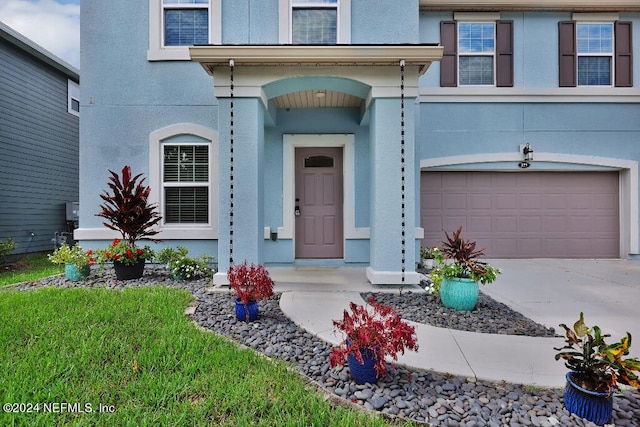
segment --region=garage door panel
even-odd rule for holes
[[[463,225],[465,237],[477,240],[479,246],[487,248],[487,257],[518,258],[551,257],[556,258],[615,258],[619,256],[619,178],[617,172],[528,172],[423,172],[422,177],[421,221],[426,234],[422,244],[431,245],[440,244],[444,236],[442,230],[452,231]]]
[[[514,233],[518,231],[518,225],[517,216],[493,216],[493,230],[498,233],[503,232]]]

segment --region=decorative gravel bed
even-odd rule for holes
[[[537,388],[505,383],[494,383],[433,372],[398,368],[389,370],[389,376],[372,385],[356,385],[351,379],[347,367],[330,370],[328,359],[330,347],[327,343],[299,328],[282,313],[279,307],[279,295],[260,303],[260,317],[256,322],[248,323],[236,321],[232,295],[227,292],[207,292],[211,280],[175,281],[165,271],[147,269],[144,278],[123,282],[117,281],[108,269],[102,277],[93,275],[81,283],[67,282],[62,275],[36,282],[18,285],[11,288],[29,289],[45,286],[68,287],[104,287],[116,289],[135,286],[161,285],[189,290],[195,297],[198,304],[192,319],[201,326],[256,350],[268,356],[286,361],[328,393],[371,410],[424,423],[441,426],[592,426],[595,425],[569,414],[562,406],[562,390]],[[640,426],[640,392],[630,391],[617,396],[614,401],[613,422],[615,426]],[[399,310],[404,310],[411,305],[397,295],[383,295]],[[499,316],[512,316],[500,322],[515,324],[519,322],[519,314],[507,309]],[[517,333],[528,333],[529,327],[518,326]],[[413,309],[416,319],[421,319],[420,314]],[[417,307],[430,307],[429,302]],[[461,319],[459,329],[465,328]]]
[[[553,328],[548,328],[529,319],[480,291],[476,307],[471,312],[459,311],[443,306],[438,297],[424,293],[405,292],[401,294],[381,293],[363,293],[362,297],[366,302],[371,295],[379,302],[393,306],[402,318],[439,327],[475,332],[512,335],[522,335],[536,337],[552,337],[557,336]]]

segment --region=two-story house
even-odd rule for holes
[[[635,257],[640,251],[638,167],[640,135],[640,71],[632,46],[640,46],[632,27],[640,25],[640,4],[634,1],[582,1],[324,0],[152,0],[136,3],[114,0],[107,2],[83,2],[81,14],[83,80],[80,176],[80,227],[75,236],[91,245],[103,245],[114,236],[95,216],[109,168],[117,171],[125,164],[146,175],[163,218],[158,237],[168,245],[182,245],[217,257],[220,271],[213,280],[224,284],[228,263],[245,260],[280,266],[366,266],[366,276],[374,284],[419,282],[414,270],[420,244],[438,244],[444,231],[464,226],[466,236],[477,239],[491,257]]]
[[[17,247],[14,253],[23,253],[50,250],[64,238],[71,238],[75,222],[73,208],[78,199],[78,168],[80,81],[80,71],[0,21],[0,240],[4,241],[9,236],[13,237]]]

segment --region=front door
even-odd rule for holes
[[[295,152],[295,252],[296,258],[343,258],[343,178],[342,159],[343,153],[341,147],[319,147],[315,148],[297,148]]]

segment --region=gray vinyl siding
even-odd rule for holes
[[[78,201],[78,160],[79,118],[67,112],[68,75],[44,62],[5,40],[0,38],[0,240],[12,235],[18,247],[14,253],[33,252],[53,249],[52,240],[55,232],[70,231],[66,222],[66,201]]]

